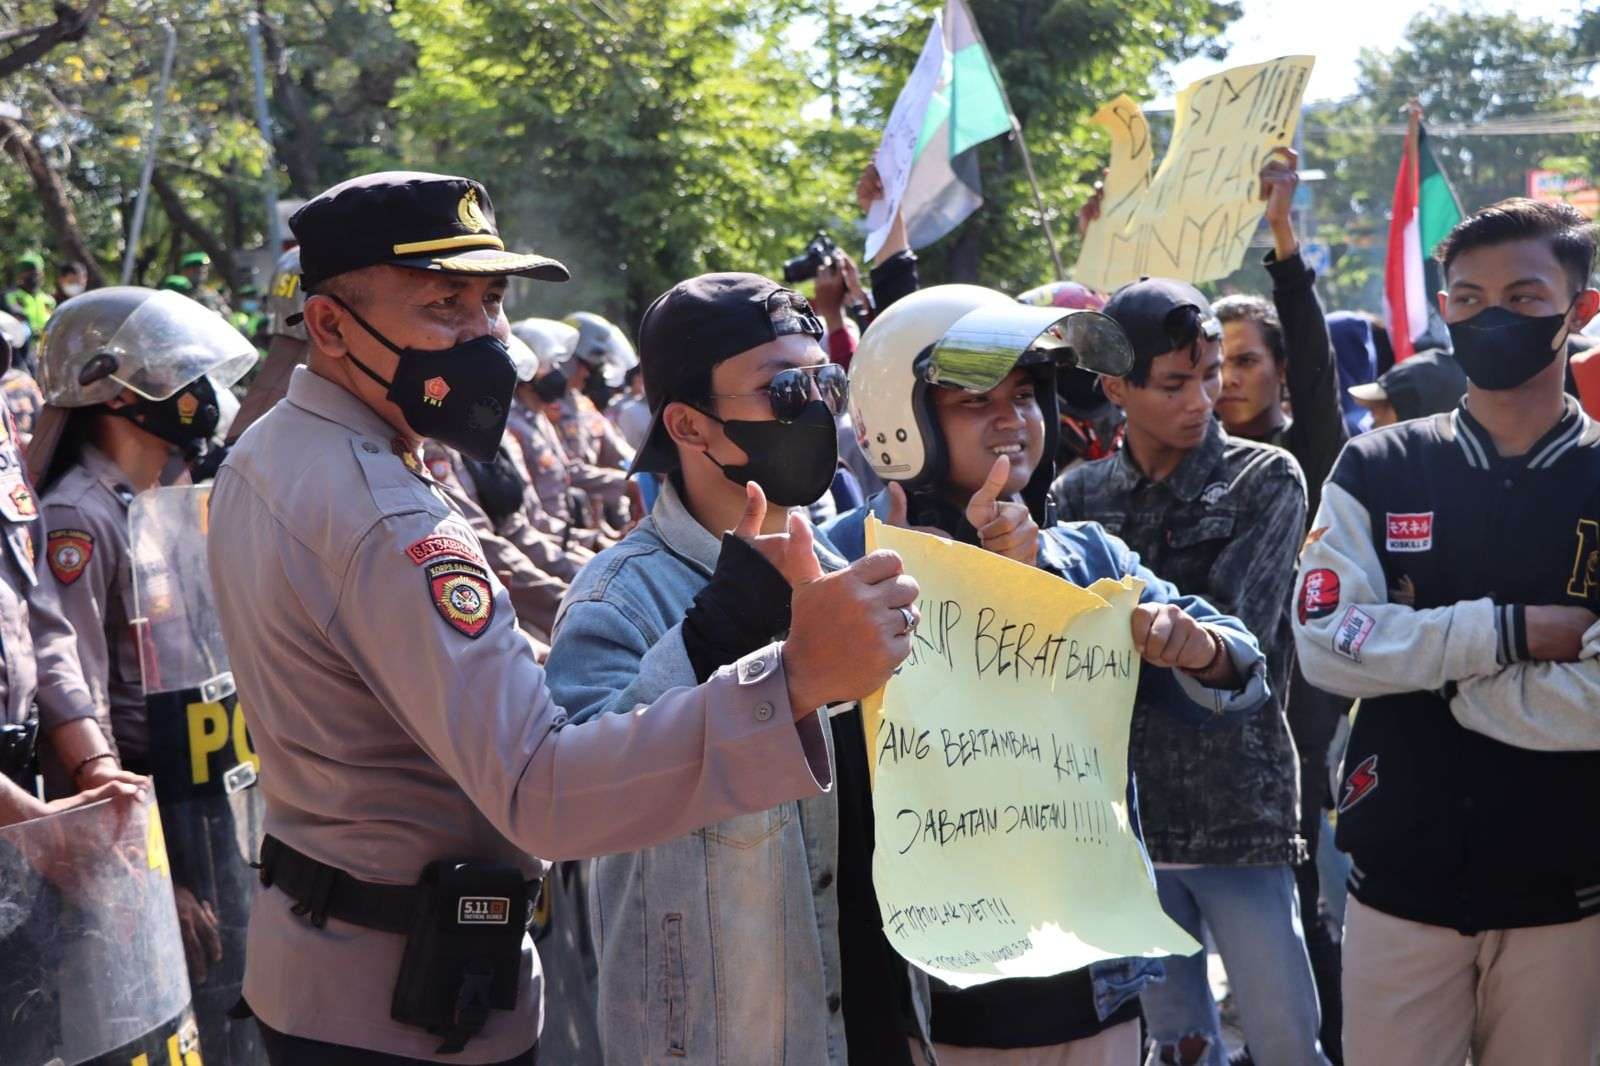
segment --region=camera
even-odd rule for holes
[[[818,272],[833,256],[837,251],[837,245],[825,231],[818,231],[800,255],[786,261],[783,270],[783,280],[789,284],[814,279]]]

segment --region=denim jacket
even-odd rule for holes
[[[838,801],[832,793],[729,820],[644,851],[600,857],[592,867],[590,912],[600,964],[598,1018],[607,1062],[771,1066],[844,1066],[848,1061],[843,1020],[834,871],[838,840]],[[680,630],[684,613],[715,568],[720,542],[692,517],[672,483],[666,480],[650,515],[619,544],[597,555],[575,580],[558,616],[547,671],[552,694],[577,723],[604,713],[630,713],[667,689],[696,684]],[[818,555],[825,570],[839,569],[845,562],[818,536]],[[925,1023],[927,995],[924,982],[918,1013]]]
[[[1270,702],[1264,659],[1255,639],[1238,620],[1222,614],[1200,597],[1186,595],[1141,565],[1137,554],[1094,522],[1069,522],[1043,531],[1037,566],[1084,588],[1103,577],[1134,576],[1146,584],[1140,602],[1174,603],[1191,616],[1207,623],[1221,636],[1245,686],[1235,693],[1207,689],[1183,672],[1142,668],[1136,705],[1175,716],[1195,728],[1231,728]],[[1157,959],[1123,958],[1094,963],[1089,967],[1097,1016],[1103,1021],[1150,983],[1164,978],[1164,965]],[[889,514],[887,493],[880,493],[866,506],[847,513],[825,526],[823,532],[845,557],[853,559],[865,554],[865,522],[868,511],[883,520]],[[1141,836],[1137,787],[1130,767],[1129,810],[1136,834]]]

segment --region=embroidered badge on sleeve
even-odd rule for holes
[[[494,614],[493,594],[487,571],[483,567],[459,558],[446,558],[426,566],[424,571],[435,608],[448,624],[469,638],[477,638],[488,626]]]
[[[93,555],[94,543],[92,535],[85,531],[73,529],[60,529],[49,532],[47,540],[47,561],[54,576],[62,585],[71,585],[79,579]]]

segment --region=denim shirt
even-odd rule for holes
[[[1137,468],[1128,449],[1068,471],[1056,484],[1055,494],[1063,518],[1098,521],[1169,580],[1241,620],[1258,638],[1267,660],[1273,702],[1232,730],[1193,731],[1165,716],[1135,715],[1131,752],[1140,779],[1147,844],[1156,863],[1237,866],[1302,862],[1306,850],[1298,822],[1298,759],[1283,710],[1294,653],[1289,613],[1296,558],[1304,537],[1306,495],[1302,473],[1293,457],[1279,448],[1230,436],[1213,420],[1203,443],[1186,454],[1169,477],[1153,483]]]
[[[590,912],[600,962],[598,1018],[607,1062],[772,1066],[844,1066],[848,1061],[842,1013],[837,898],[833,885],[838,843],[838,800],[833,793],[729,820],[644,851],[600,857],[592,865]],[[557,619],[547,671],[553,697],[577,723],[604,713],[630,713],[665,690],[697,683],[682,640],[681,619],[715,567],[720,542],[691,516],[670,479],[664,482],[651,514],[619,544],[597,555],[574,581]],[[819,536],[818,554],[825,571],[846,565]]]
[[[1173,716],[1193,728],[1233,730],[1240,719],[1256,714],[1271,703],[1264,659],[1255,639],[1238,620],[1222,614],[1203,599],[1185,594],[1141,565],[1138,555],[1094,522],[1070,522],[1042,531],[1038,567],[1085,588],[1098,579],[1132,576],[1144,582],[1141,603],[1172,603],[1213,628],[1222,638],[1244,685],[1237,693],[1208,689],[1183,672],[1142,668],[1135,708]],[[1089,968],[1096,1012],[1102,1022],[1150,983],[1164,978],[1164,965],[1157,959],[1123,958],[1094,963]],[[823,532],[845,557],[855,559],[865,554],[865,522],[868,511],[882,520],[888,516],[888,494],[880,493],[866,506],[847,513],[825,526]],[[1129,809],[1136,836],[1141,836],[1138,787],[1130,767]]]

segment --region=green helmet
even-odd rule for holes
[[[180,274],[173,274],[165,277],[158,288],[176,292],[186,295],[192,294],[193,286],[189,279]]]
[[[13,265],[14,273],[29,269],[42,273],[44,269],[43,257],[36,253],[27,253],[17,258]]]
[[[180,269],[186,269],[197,266],[207,267],[211,265],[211,259],[206,253],[199,251],[186,253],[180,260]]]

